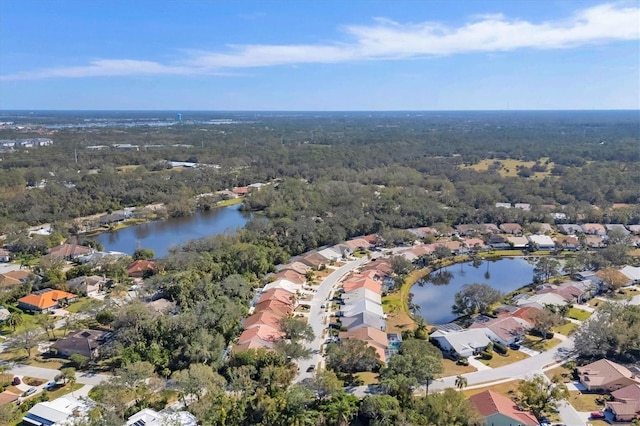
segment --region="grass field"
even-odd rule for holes
[[[216,206],[220,207],[224,207],[242,203],[245,199],[242,197],[237,197],[239,198],[234,198],[221,201],[216,204]]]
[[[361,373],[356,373],[355,376],[361,381],[363,386],[364,385],[377,384],[378,382],[378,377],[377,373],[369,372],[359,372]]]
[[[96,299],[84,298],[70,304],[65,310],[72,313],[86,312],[101,305],[103,303]]]
[[[568,336],[574,332],[578,327],[578,325],[572,322],[569,321],[563,325],[554,327],[552,329],[553,332],[561,334],[565,336]]]
[[[599,404],[595,401],[598,399],[603,400],[603,395],[587,393],[582,393],[579,391],[570,391],[570,396],[568,402],[578,411],[588,412],[595,411],[599,411],[604,409],[604,405]]]
[[[512,159],[500,160],[490,159],[486,159],[475,164],[465,167],[478,171],[485,171],[489,170],[490,166],[495,163],[499,163],[500,165],[499,174],[504,177],[513,177],[517,176],[518,168],[520,166],[531,168],[535,163],[534,161],[523,161]],[[549,158],[541,158],[540,162],[547,165],[547,172],[537,172],[531,177],[534,179],[541,179],[550,175],[550,170],[554,167],[554,163],[549,161]]]
[[[412,286],[421,278],[430,272],[430,269],[415,270],[409,274],[405,281],[399,290],[389,294],[383,298],[383,306],[384,310],[387,315],[387,332],[392,333],[399,333],[407,329],[415,329],[415,323],[408,311],[407,302],[409,293]]]
[[[525,346],[531,349],[542,352],[554,347],[562,341],[556,338],[545,340],[537,336],[527,335],[521,343]]]

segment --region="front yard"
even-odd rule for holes
[[[570,396],[568,402],[578,411],[587,412],[600,411],[605,409],[604,402],[607,398],[606,395],[597,394],[591,393],[583,393],[579,391],[570,391]]]
[[[541,337],[531,335],[527,335],[521,343],[524,346],[530,349],[538,351],[543,352],[552,348],[556,346],[561,342],[559,339],[555,338],[543,340]]]
[[[528,355],[520,351],[508,350],[507,355],[503,356],[494,351],[492,359],[488,360],[479,359],[482,363],[492,368],[495,368],[506,365],[525,359],[529,357]]]
[[[575,319],[579,321],[584,321],[588,319],[592,314],[591,312],[586,311],[574,307],[570,308],[570,309],[568,314],[569,318]]]
[[[442,363],[444,368],[444,372],[440,376],[445,377],[455,376],[463,374],[477,371],[477,369],[471,365],[465,366],[456,364],[456,362],[451,360],[447,358],[443,358]]]
[[[557,333],[567,336],[571,335],[579,326],[573,322],[567,321],[568,322],[560,326],[556,326],[552,328],[552,332]]]
[[[489,386],[471,389],[463,390],[462,392],[467,398],[473,395],[489,390],[493,391],[500,394],[511,398],[512,396],[516,394],[518,386],[522,380],[517,380],[510,381]]]

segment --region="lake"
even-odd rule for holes
[[[207,211],[199,211],[189,216],[149,222],[109,232],[102,233],[95,238],[104,246],[105,251],[116,251],[131,254],[138,248],[146,248],[154,250],[156,258],[163,257],[167,254],[170,247],[186,243],[188,241],[236,230],[243,227],[250,218],[251,214],[239,210],[241,205],[237,204],[232,206],[215,208]]]
[[[413,295],[412,302],[420,307],[419,314],[423,316],[428,324],[444,324],[453,320],[458,316],[451,312],[451,307],[454,303],[454,296],[465,284],[480,283],[485,283],[504,293],[508,293],[533,282],[533,273],[534,265],[529,263],[524,258],[505,258],[495,261],[483,261],[475,266],[470,262],[462,263],[443,268],[430,274],[431,280],[420,281],[411,288]]]

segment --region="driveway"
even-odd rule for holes
[[[44,379],[48,381],[53,380],[61,372],[57,370],[38,367],[19,364],[15,364],[9,368],[6,372],[15,376],[26,376]],[[76,383],[86,384],[94,386],[97,385],[103,381],[108,380],[111,376],[100,374],[96,374],[88,372],[76,372]]]

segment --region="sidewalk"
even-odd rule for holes
[[[469,365],[475,367],[478,371],[487,370],[491,370],[492,368],[484,364],[479,360],[475,359],[475,357],[470,357],[466,359],[468,359]]]

